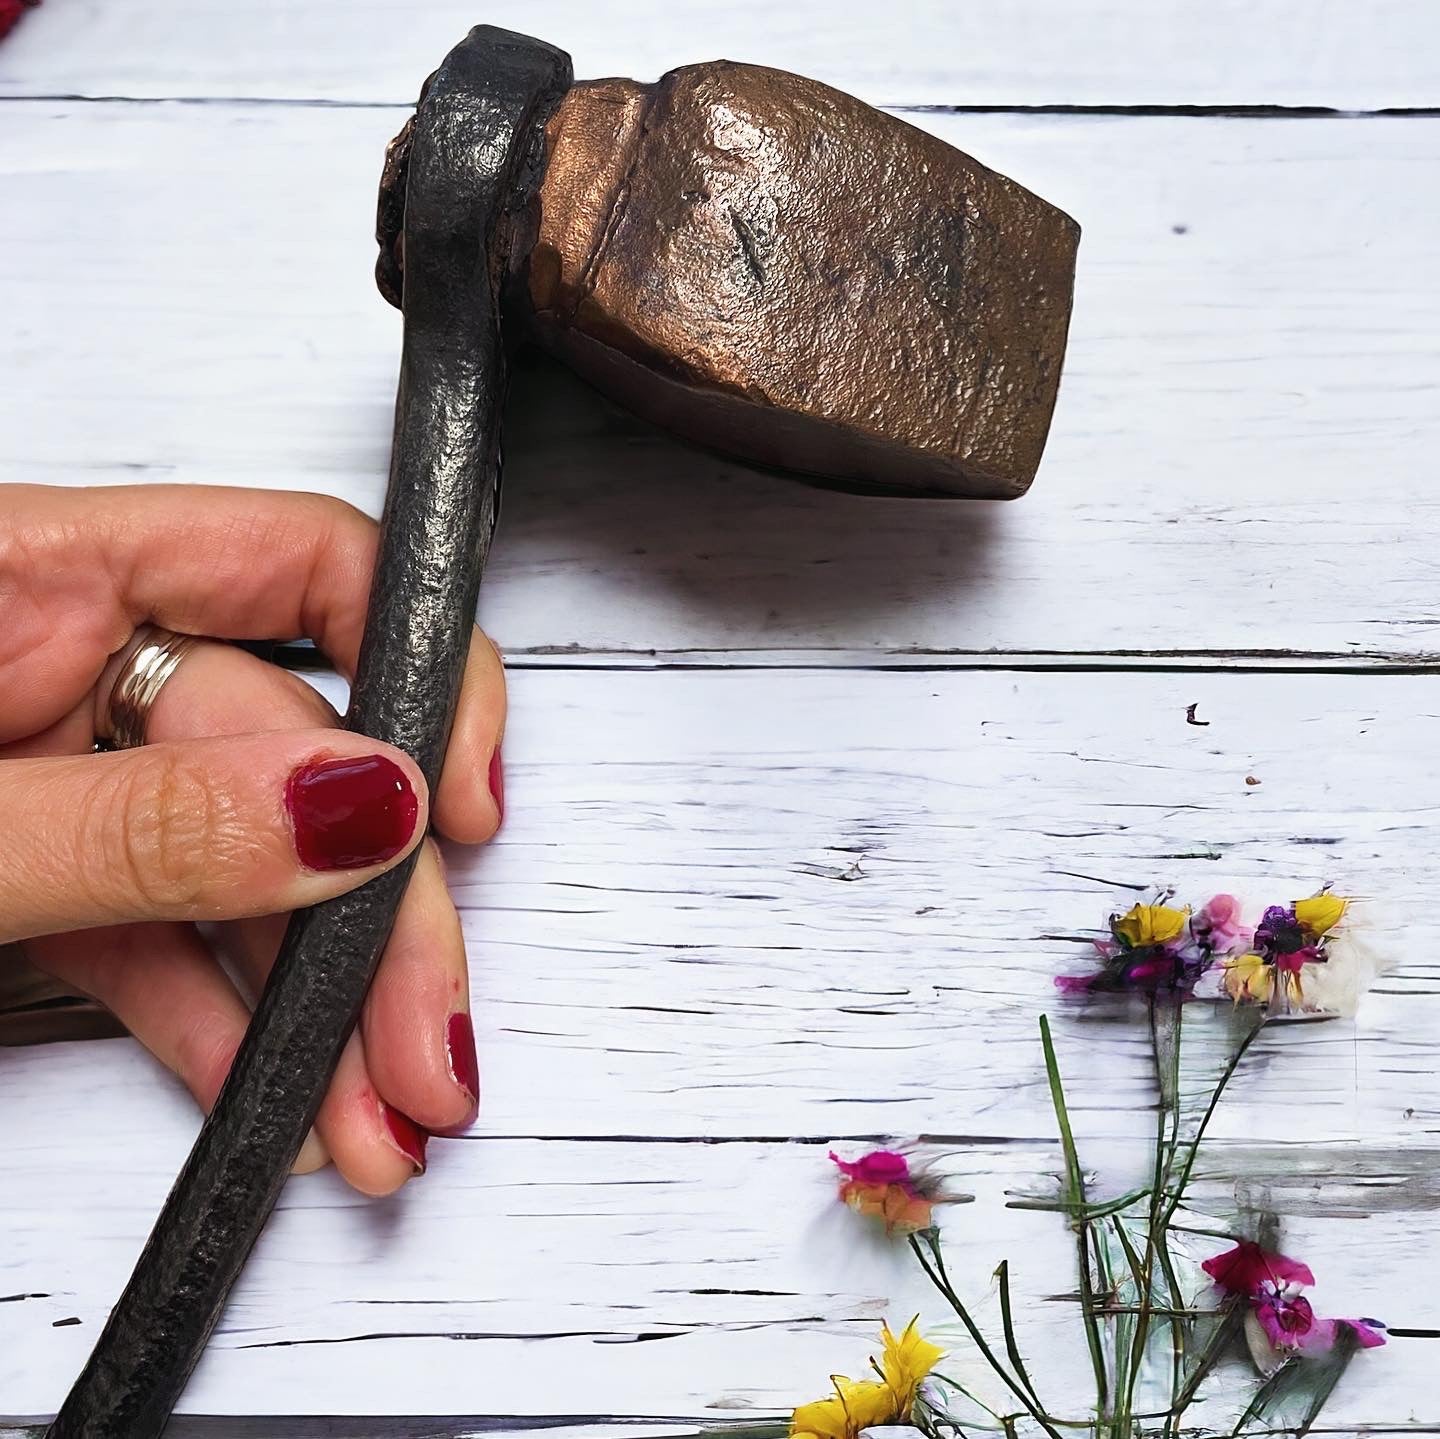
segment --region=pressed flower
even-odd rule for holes
[[[1203,1261],[1201,1267],[1217,1285],[1229,1293],[1253,1297],[1277,1295],[1290,1285],[1307,1286],[1315,1284],[1313,1274],[1307,1265],[1280,1254],[1264,1250],[1256,1242],[1244,1240],[1228,1251]]]
[[[1258,1322],[1272,1346],[1281,1349],[1299,1347],[1304,1339],[1315,1329],[1316,1320],[1311,1303],[1302,1296],[1285,1297],[1282,1293],[1262,1300],[1255,1305],[1254,1312]]]
[[[870,1359],[879,1380],[853,1380],[843,1376],[831,1376],[835,1394],[795,1409],[789,1431],[792,1436],[813,1436],[817,1439],[855,1439],[864,1428],[909,1422],[917,1390],[944,1352],[919,1334],[915,1318],[897,1338],[886,1323],[882,1328],[883,1355],[880,1362]]]
[[[1289,1003],[1304,1004],[1306,967],[1327,963],[1326,937],[1345,913],[1348,900],[1326,893],[1290,905],[1268,907],[1254,933],[1254,950],[1224,961],[1223,987],[1234,1000],[1270,1004],[1278,991]]]
[[[1328,1319],[1317,1321],[1312,1338],[1303,1347],[1309,1352],[1321,1347],[1328,1351],[1342,1332],[1350,1332],[1359,1348],[1370,1348],[1384,1346],[1387,1341],[1383,1326],[1378,1320],[1362,1319]]]
[[[832,1376],[835,1394],[827,1398],[798,1407],[792,1416],[790,1431],[791,1436],[813,1436],[817,1439],[856,1439],[863,1429],[894,1422],[893,1397],[885,1385],[876,1381],[856,1381],[840,1376]]]
[[[1112,918],[1110,926],[1113,934],[1127,947],[1134,949],[1165,945],[1180,938],[1185,933],[1190,911],[1162,905],[1145,905],[1137,903],[1125,915]]]
[[[1317,1319],[1308,1301],[1298,1296],[1288,1299],[1259,1301],[1246,1315],[1244,1328],[1247,1345],[1256,1368],[1263,1374],[1270,1375],[1287,1359],[1298,1354],[1307,1358],[1321,1357],[1331,1352],[1342,1333],[1351,1335],[1357,1348],[1372,1348],[1386,1344],[1383,1325],[1368,1319]]]
[[[918,1316],[910,1321],[897,1339],[886,1323],[882,1328],[883,1349],[881,1372],[896,1401],[901,1419],[908,1419],[919,1386],[943,1356],[944,1351],[918,1333]]]
[[[1261,954],[1249,952],[1224,960],[1222,983],[1227,994],[1237,1002],[1246,1001],[1262,1004],[1268,1004],[1274,992],[1276,967]]]
[[[1283,906],[1273,905],[1266,908],[1255,933],[1255,947],[1268,956],[1296,952],[1306,947],[1310,938],[1302,927],[1296,915],[1294,906]]]
[[[1211,963],[1211,953],[1194,943],[1189,927],[1190,911],[1167,906],[1135,904],[1126,914],[1110,916],[1111,940],[1095,943],[1102,967],[1090,975],[1055,977],[1056,987],[1068,993],[1133,992],[1190,994]]]
[[[1253,937],[1253,929],[1244,923],[1241,903],[1234,895],[1223,893],[1211,898],[1191,919],[1191,929],[1197,942],[1215,954],[1227,954],[1250,947]]]
[[[935,1197],[913,1173],[906,1155],[891,1150],[876,1150],[854,1161],[843,1160],[832,1151],[830,1157],[845,1177],[839,1185],[839,1198],[859,1215],[880,1220],[889,1234],[911,1234],[932,1227]]]
[[[1293,911],[1297,924],[1310,939],[1318,939],[1329,933],[1344,915],[1348,906],[1348,900],[1328,893],[1322,894],[1294,902]]]
[[[897,1151],[882,1149],[868,1152],[855,1161],[846,1161],[831,1151],[829,1157],[847,1178],[863,1183],[874,1184],[909,1183],[912,1179],[908,1157]]]

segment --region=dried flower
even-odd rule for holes
[[[883,1221],[887,1234],[912,1234],[928,1228],[933,1224],[934,1193],[914,1174],[906,1155],[890,1150],[876,1150],[854,1161],[843,1160],[832,1151],[829,1156],[844,1176],[838,1188],[839,1198],[858,1214]]]
[[[1222,1290],[1249,1302],[1244,1324],[1247,1344],[1257,1369],[1269,1375],[1291,1354],[1313,1356],[1330,1352],[1341,1332],[1352,1331],[1358,1347],[1369,1348],[1386,1343],[1382,1327],[1376,1320],[1317,1319],[1310,1301],[1298,1292],[1302,1286],[1314,1285],[1314,1275],[1306,1264],[1266,1250],[1252,1241],[1243,1241],[1234,1248],[1203,1262],[1202,1267]]]
[[[843,1376],[832,1376],[834,1395],[796,1408],[792,1417],[789,1434],[812,1439],[857,1439],[861,1430],[870,1427],[908,1422],[919,1386],[943,1355],[943,1351],[918,1333],[918,1318],[911,1321],[897,1338],[887,1324],[882,1326],[883,1353],[880,1362],[869,1361],[879,1380],[853,1380]]]
[[[1213,896],[1191,919],[1192,933],[1199,944],[1213,953],[1222,955],[1249,948],[1253,939],[1253,929],[1244,923],[1241,903],[1234,895],[1224,893]]]
[[[1112,918],[1110,927],[1116,938],[1130,950],[1165,945],[1180,938],[1185,933],[1190,911],[1159,905],[1144,905],[1136,903],[1124,916]]]
[[[835,1393],[830,1397],[797,1407],[792,1417],[789,1434],[810,1439],[857,1439],[863,1429],[893,1422],[892,1397],[885,1385],[875,1381],[855,1381],[842,1376],[831,1376]]]
[[[923,1337],[918,1330],[918,1315],[909,1322],[898,1339],[886,1324],[882,1325],[883,1352],[881,1370],[885,1382],[896,1399],[899,1419],[908,1419],[919,1386],[943,1356],[943,1350]]]
[[[1317,940],[1330,932],[1345,914],[1349,903],[1346,899],[1327,893],[1294,902],[1293,911],[1296,921],[1307,936]]]
[[[1315,1327],[1315,1316],[1310,1302],[1302,1296],[1287,1297],[1281,1293],[1263,1299],[1255,1304],[1253,1312],[1261,1328],[1272,1345],[1277,1348],[1296,1348]]]
[[[1126,914],[1110,916],[1111,940],[1096,943],[1103,968],[1087,976],[1057,976],[1055,986],[1068,993],[1127,992],[1190,994],[1210,963],[1210,954],[1194,943],[1189,929],[1190,911],[1167,906],[1135,904]]]
[[[1357,1348],[1372,1348],[1386,1344],[1383,1324],[1371,1319],[1320,1319],[1315,1317],[1311,1305],[1302,1296],[1287,1300],[1259,1302],[1245,1316],[1245,1335],[1252,1360],[1262,1374],[1272,1374],[1286,1359],[1296,1355],[1311,1358],[1329,1354],[1342,1334],[1351,1335]]]
[[[1305,1002],[1304,977],[1306,966],[1327,963],[1326,939],[1347,910],[1348,900],[1324,893],[1286,906],[1268,906],[1254,934],[1254,950],[1226,960],[1223,986],[1233,1000],[1270,1004],[1278,992],[1287,1002],[1299,1005]]]
[[[1254,1241],[1242,1240],[1231,1250],[1203,1261],[1201,1267],[1219,1287],[1232,1294],[1254,1297],[1282,1292],[1290,1286],[1307,1286],[1315,1284],[1313,1274],[1307,1265],[1279,1254],[1264,1250]]]

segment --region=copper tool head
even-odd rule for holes
[[[872,491],[1009,499],[1026,492],[1039,464],[1055,402],[1068,329],[1079,227],[1068,215],[926,132],[822,84],[766,67],[716,62],[675,69],[652,86],[613,78],[575,84],[547,128],[548,159],[526,289],[532,336],[601,389],[655,423],[739,457]],[[392,247],[400,218],[403,134],[381,185],[382,288],[398,301],[399,274]]]

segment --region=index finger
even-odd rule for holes
[[[99,680],[108,660],[143,622],[153,622],[182,633],[241,640],[310,638],[347,678],[354,677],[378,546],[378,525],[355,507],[327,496],[206,486],[142,486],[84,489],[7,485],[5,518],[0,523],[0,593],[18,593],[9,635],[0,636],[0,690],[8,699],[0,716],[0,743],[39,732],[66,715]],[[450,750],[436,800],[437,818],[458,839],[491,827],[488,776],[504,720],[503,668],[489,642],[477,636],[466,672]]]

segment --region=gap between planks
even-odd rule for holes
[[[888,103],[874,107],[893,114],[1096,116],[1153,118],[1238,119],[1391,119],[1440,117],[1440,106],[1394,106],[1354,109],[1317,105],[1213,104],[1134,104],[1014,103],[1004,104]],[[275,95],[142,95],[53,91],[0,95],[0,104],[66,103],[104,105],[260,107],[355,110],[413,110],[416,104],[410,100],[365,100]]]

